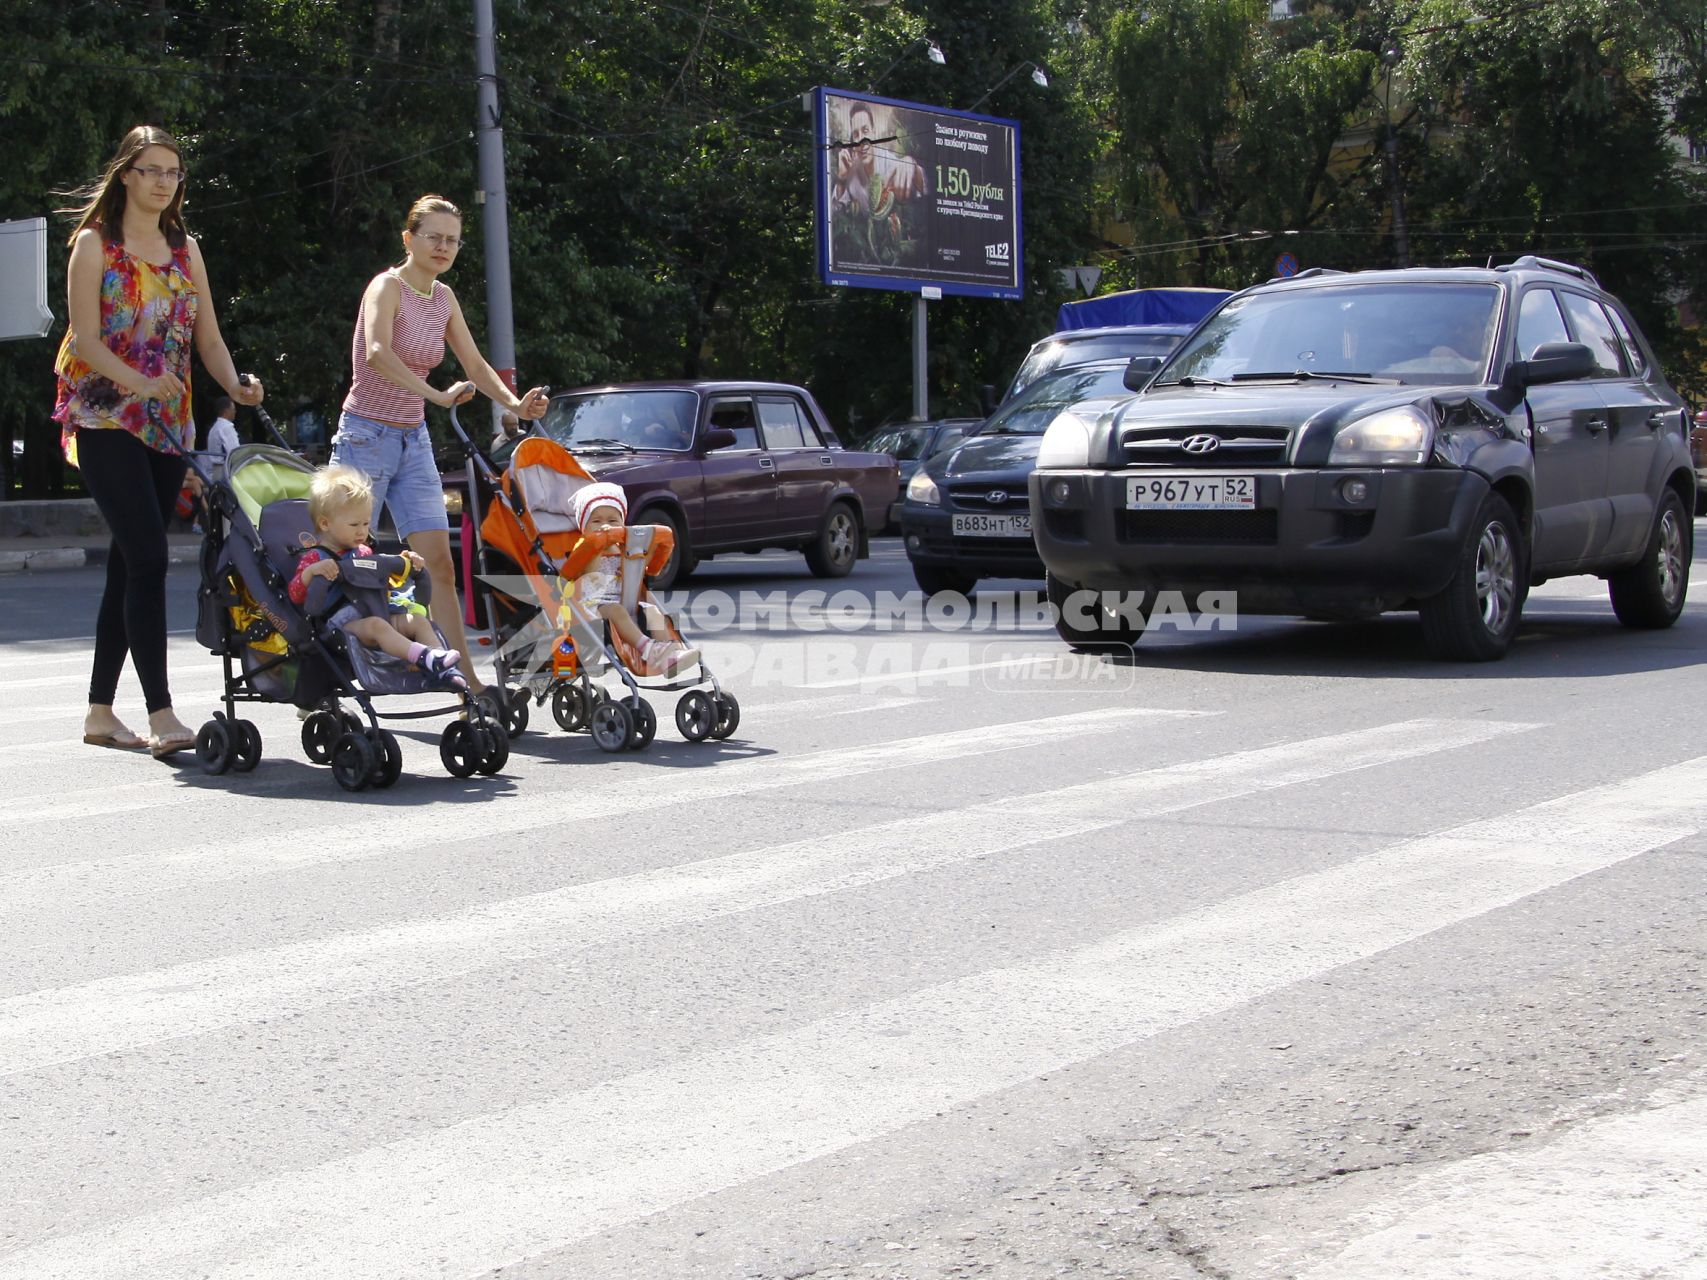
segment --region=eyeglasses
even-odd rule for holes
[[[455,252],[465,243],[460,238],[435,233],[415,233],[413,238],[433,248],[445,248]]]
[[[141,174],[146,179],[151,182],[157,182],[164,179],[174,185],[182,183],[187,177],[187,171],[181,168],[163,168],[153,165],[146,166],[130,166],[131,171]]]

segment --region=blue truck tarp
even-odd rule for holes
[[[1218,305],[1231,291],[1206,288],[1150,288],[1118,292],[1064,304],[1059,309],[1056,324],[1057,331],[1124,325],[1160,324],[1195,324]]]

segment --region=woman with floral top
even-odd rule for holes
[[[167,675],[165,582],[168,560],[166,530],[187,466],[181,446],[191,428],[191,349],[236,402],[253,406],[263,399],[259,380],[241,381],[218,326],[201,251],[185,228],[182,211],[186,175],[177,142],[160,128],[139,125],[127,134],[100,179],[81,193],[68,270],[69,326],[54,366],[58,381],[54,419],[61,424],[65,456],[79,471],[111,534],[105,588],[97,618],[85,742],[102,746],[150,750],[159,758],[195,745],[195,735],[174,713]],[[128,652],[142,687],[150,730],[146,740],[129,730],[113,711],[118,681]]]

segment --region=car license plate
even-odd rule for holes
[[[1128,508],[1146,510],[1234,510],[1253,509],[1256,504],[1256,477],[1251,475],[1208,474],[1172,474],[1167,476],[1139,477],[1128,479]]]
[[[980,514],[955,514],[952,518],[952,533],[957,536],[1027,538],[1032,535],[1030,514]]]

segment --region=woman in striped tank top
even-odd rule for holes
[[[430,194],[414,202],[401,235],[406,254],[404,262],[374,277],[365,290],[352,341],[352,382],[333,442],[331,464],[353,466],[370,477],[376,512],[382,504],[389,511],[399,536],[424,559],[432,584],[432,616],[463,658],[463,670],[473,690],[483,688],[469,651],[456,589],[442,489],[424,416],[425,401],[445,408],[471,400],[476,388],[522,418],[536,419],[546,411],[546,388],[534,388],[518,399],[479,352],[453,293],[438,277],[450,267],[462,243],[461,212],[445,198]],[[447,344],[468,378],[439,391],[426,382],[427,374],[443,361]]]

